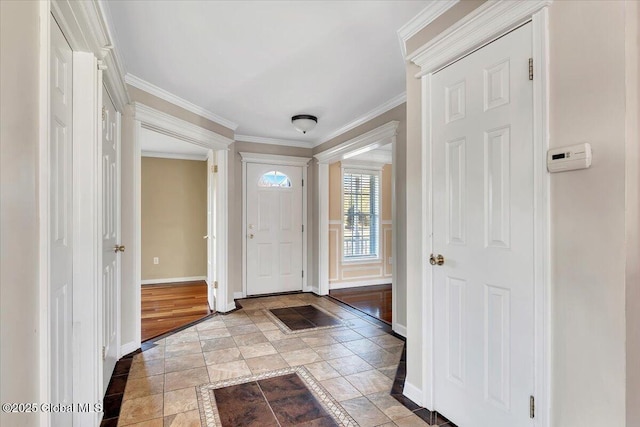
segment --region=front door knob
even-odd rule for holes
[[[120,252],[124,252],[125,250],[125,246],[123,245],[115,245],[114,249],[115,253]]]
[[[439,254],[436,256],[433,255],[435,254],[431,254],[429,260],[430,264],[436,266],[434,265],[439,265],[439,266],[443,265],[445,261],[443,256],[440,254]]]

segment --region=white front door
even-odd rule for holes
[[[534,390],[534,197],[532,109],[532,83],[529,79],[528,65],[532,52],[532,27],[530,22],[433,75],[431,90],[432,121],[433,225],[433,252],[444,256],[444,264],[432,267],[434,294],[434,409],[462,427],[486,426],[497,427],[531,426],[529,403]]]
[[[101,232],[102,236],[102,301],[103,313],[102,317],[103,393],[107,389],[113,370],[118,359],[120,289],[120,251],[115,248],[120,246],[120,201],[119,134],[119,126],[118,113],[107,91],[103,85],[102,92],[102,216]]]
[[[302,167],[248,163],[246,182],[247,229],[245,231],[247,254],[246,264],[247,268],[247,295],[253,295],[302,290]]]
[[[207,159],[207,234],[205,237],[207,240],[207,276],[208,294],[207,292],[208,303],[211,310],[216,310],[216,294],[217,290],[215,286],[216,276],[216,246],[215,242],[216,236],[216,224],[215,220],[216,204],[217,172],[213,171],[216,164],[216,155],[214,151],[210,150]]]
[[[57,23],[51,17],[50,76],[50,105],[51,109],[50,128],[50,221],[49,225],[50,277],[50,359],[50,403],[68,405],[72,403],[73,360],[74,356],[72,349],[73,323],[73,281],[73,227],[72,136],[72,51]],[[51,426],[72,426],[72,412],[53,412],[51,416]]]

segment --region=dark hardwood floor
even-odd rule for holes
[[[156,285],[142,285],[142,311],[141,334],[142,342],[200,319],[210,314],[207,298],[207,284],[203,281],[196,282],[160,284]]]
[[[392,284],[385,285],[365,286],[359,287],[330,290],[329,294],[330,296],[381,320],[390,323],[392,322]]]

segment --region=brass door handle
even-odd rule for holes
[[[115,245],[114,250],[115,253],[120,252],[124,252],[125,250],[125,246],[123,245]]]
[[[436,256],[433,255],[435,254],[431,254],[429,260],[430,264],[436,266],[434,265],[439,265],[439,266],[443,265],[445,261],[444,257],[440,254],[439,254]]]

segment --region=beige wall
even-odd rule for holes
[[[626,146],[627,182],[627,280],[626,300],[627,352],[626,358],[627,376],[626,401],[627,421],[627,427],[640,426],[640,264],[640,141],[640,35],[640,3],[633,1],[626,1],[626,10],[627,36],[626,40],[627,94],[627,142]]]
[[[199,277],[207,277],[207,240],[202,238],[207,234],[207,161],[202,161],[143,157],[141,169],[141,191],[142,259],[142,280]],[[153,257],[158,257],[160,262],[155,266],[153,262]]]
[[[408,138],[407,129],[407,104],[402,104],[363,124],[312,149],[314,155],[347,141],[394,120],[399,121],[396,138],[396,155],[394,159],[394,169],[396,204],[396,224],[398,247],[396,248],[393,262],[396,269],[396,281],[393,285],[396,290],[397,306],[397,322],[402,328],[406,326],[408,309],[407,300],[408,279],[406,275],[408,254],[406,250],[407,246],[402,243],[406,238],[407,223],[404,221],[408,214],[407,210],[407,195],[406,191],[407,179],[406,169],[407,161],[407,154],[406,150]],[[318,246],[317,225],[313,229],[315,242],[314,253],[318,253]],[[316,186],[314,186],[313,199],[317,206],[319,196]],[[318,280],[317,267],[312,270],[314,283]],[[319,222],[318,212],[313,211],[314,225]],[[317,176],[318,167],[315,161],[311,170]]]
[[[625,2],[556,1],[550,8],[550,139],[552,148],[588,140],[594,149],[594,159],[591,170],[551,175],[551,279],[552,321],[551,325],[552,425],[566,427],[596,424],[625,425],[625,76]],[[412,77],[419,69],[413,65],[407,65],[408,117],[407,176],[420,176],[420,82]],[[415,179],[407,181],[407,224],[412,233],[407,236],[408,278],[409,283],[421,283],[420,264],[420,206],[422,191]],[[408,382],[422,388],[421,319],[421,293],[418,286],[410,289],[409,297]]]
[[[39,4],[35,2],[13,2],[1,1],[0,7],[0,246],[0,402],[39,402],[39,309],[39,270],[38,202],[37,197],[39,78]],[[0,415],[0,424],[4,426],[37,426],[38,414],[8,414],[3,411]]]
[[[381,280],[390,284],[392,280],[392,266],[389,260],[392,255],[392,215],[391,211],[392,205],[392,196],[391,192],[392,180],[392,165],[385,165],[382,170],[382,175],[380,183],[380,210],[380,234],[379,241],[381,254],[380,259],[372,262],[344,263],[342,255],[342,223],[343,219],[342,210],[342,167],[340,162],[329,165],[329,275],[330,289],[336,289],[347,286],[351,283],[356,282],[360,283],[370,281],[374,284],[380,284]]]

